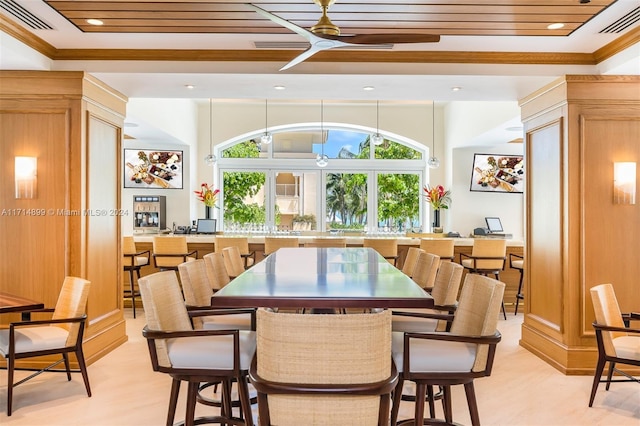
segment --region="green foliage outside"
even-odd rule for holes
[[[327,211],[331,229],[362,229],[366,223],[367,191],[366,184],[367,174],[328,174],[327,181]],[[415,174],[386,174],[378,176],[378,222],[387,226],[394,226],[401,227],[408,219],[413,222],[418,219],[420,197],[419,176]],[[420,153],[412,148],[385,139],[383,144],[375,147],[375,156],[379,159],[421,159]],[[369,137],[360,145],[358,154],[354,154],[354,158],[369,158],[370,146]]]
[[[234,222],[242,224],[249,223],[265,224],[266,220],[266,212],[264,204],[260,205],[254,202],[249,204],[245,200],[258,194],[265,184],[266,176],[264,172],[226,172],[223,174],[224,196],[224,218],[226,222]],[[252,141],[246,141],[235,145],[223,151],[223,157],[228,158],[256,158],[260,155],[257,145]]]

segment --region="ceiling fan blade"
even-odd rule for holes
[[[312,44],[309,48],[282,67],[280,70],[281,71],[288,69],[302,62],[310,57],[316,53],[323,50],[327,50],[327,48],[320,48]]]
[[[312,39],[315,35],[308,30],[286,20],[263,9],[259,7],[249,3],[247,5],[259,14],[277,24],[284,27],[289,29],[294,32],[306,38],[307,40],[312,41]]]
[[[437,42],[441,39],[439,35],[427,34],[363,34],[355,35],[333,36],[327,36],[320,34],[315,35],[320,37],[340,41],[349,44],[359,44],[364,45],[369,44],[373,45],[384,44],[419,43],[428,43]]]

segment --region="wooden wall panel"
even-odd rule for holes
[[[563,184],[561,171],[563,130],[561,119],[527,132],[526,158],[528,175],[527,180],[527,215],[528,219],[526,244],[528,257],[528,266],[525,272],[528,284],[526,288],[528,312],[547,325],[557,331],[561,331],[563,310],[562,298],[563,290],[563,258],[561,241],[562,229]]]
[[[22,296],[43,301],[48,308],[54,306],[66,272],[66,253],[65,240],[66,218],[64,214],[66,203],[68,153],[70,144],[68,131],[70,112],[66,107],[40,109],[32,106],[15,112],[4,110],[0,113],[0,128],[2,132],[2,142],[0,146],[0,163],[2,171],[0,179],[0,253],[0,291],[15,292],[18,287]],[[15,199],[14,182],[14,156],[37,156],[37,192],[35,199]],[[4,324],[12,318],[0,317]]]
[[[582,204],[584,249],[582,253],[584,259],[582,263],[584,279],[583,297],[582,333],[593,336],[592,322],[594,317],[589,290],[593,286],[604,283],[613,283],[622,312],[637,311],[640,307],[640,293],[636,287],[640,274],[640,263],[637,256],[640,250],[640,199],[636,205],[622,205],[613,203],[613,163],[617,161],[634,161],[640,164],[640,117],[619,116],[612,119],[603,115],[595,115],[587,112],[581,116],[581,142],[583,163],[582,174]]]

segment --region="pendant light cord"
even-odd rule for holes
[[[322,155],[324,158],[324,129],[323,125],[324,119],[324,113],[323,100],[321,100],[321,143]]]
[[[209,134],[210,138],[210,150],[209,155],[212,155],[213,137],[213,126],[212,121],[213,123],[212,103],[212,98],[209,99],[210,113],[210,130]]]
[[[379,135],[379,100],[377,100],[376,103],[376,135]]]
[[[268,134],[268,99],[265,99],[265,135]]]

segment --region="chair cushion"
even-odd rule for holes
[[[626,359],[630,359],[640,361],[640,335],[629,335],[627,336],[623,336],[613,339],[613,345],[615,349],[617,357]]]
[[[216,315],[204,317],[200,317],[202,320],[202,328],[208,330],[229,330],[227,329],[251,330],[251,314],[245,313],[234,315]]]
[[[462,266],[466,267],[467,268],[473,268],[474,266],[474,259],[462,259],[461,262]]]
[[[410,359],[411,367],[411,372],[415,373],[422,372],[470,372],[474,364],[476,355],[476,350],[477,346],[474,344],[435,340],[427,340],[411,339],[410,345],[411,349]],[[392,332],[392,356],[399,372],[403,372],[404,333],[400,332]]]
[[[523,269],[524,265],[524,260],[513,260],[511,263],[511,267],[517,269]]]
[[[69,333],[66,329],[55,326],[36,326],[32,327],[22,327],[15,330],[15,337],[16,353],[20,353],[60,348],[66,347],[66,343]],[[9,329],[4,329],[0,331],[0,353],[6,358],[9,352]]]
[[[422,318],[398,315],[393,315],[392,320],[392,331],[403,332],[431,332],[436,330],[438,324],[438,320],[430,318]],[[430,312],[426,310],[414,310],[418,312]],[[403,311],[411,311],[410,309],[406,309]]]
[[[233,338],[230,334],[226,336],[214,336],[188,337],[168,340],[168,352],[170,361],[173,368],[214,369],[219,369],[228,370],[233,369]],[[239,331],[240,343],[240,368],[245,370],[249,368],[251,361],[256,349],[256,339],[255,332],[245,331]]]
[[[136,257],[135,258],[135,262],[136,266],[143,266],[148,264],[149,262],[149,258],[146,256],[138,256]]]

